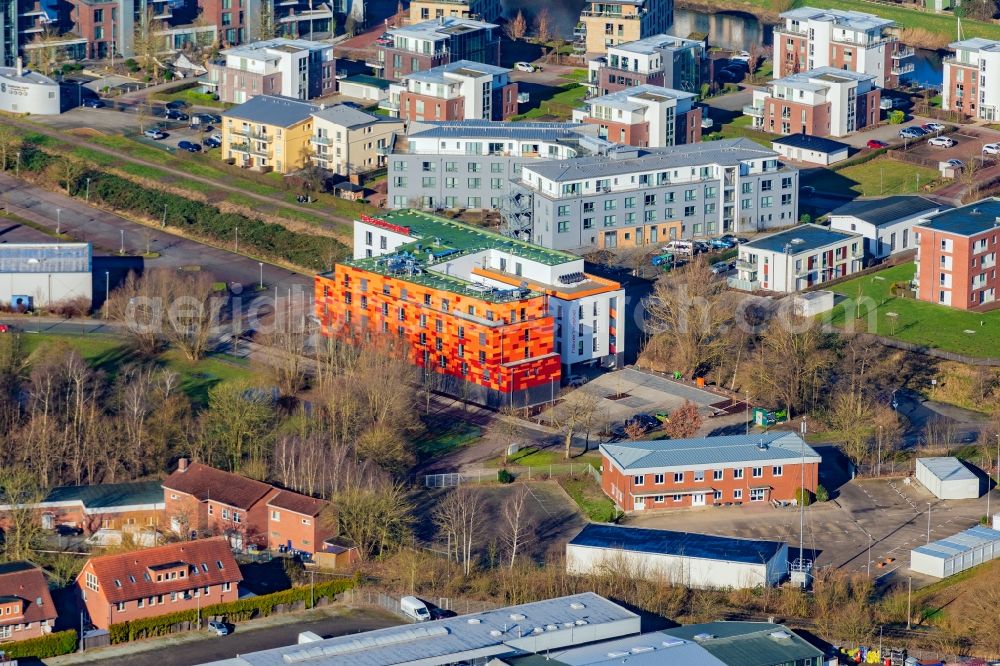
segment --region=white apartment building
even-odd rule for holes
[[[367,172],[385,165],[386,155],[393,144],[396,133],[403,130],[403,121],[372,115],[348,104],[340,104],[324,108],[312,114],[314,133],[310,139],[313,161],[321,168],[344,175]]]
[[[612,142],[640,147],[664,147],[699,141],[701,136],[701,109],[694,106],[696,94],[652,85],[640,85],[604,95],[584,100],[584,108],[573,110],[573,122],[599,125],[599,137]]]
[[[517,85],[509,80],[510,69],[466,60],[460,60],[426,70],[404,75],[398,83],[390,84],[388,97],[380,106],[394,116],[410,121],[491,120],[503,120],[517,113]]]
[[[858,234],[835,231],[813,224],[804,224],[740,245],[736,267],[739,274],[727,280],[730,287],[746,291],[762,290],[783,293],[794,293],[806,288],[855,273],[864,267],[865,251],[865,238]]]
[[[336,89],[336,73],[332,44],[307,40],[276,38],[251,43],[220,51],[221,60],[207,63],[208,72],[202,79],[203,84],[215,91],[223,102],[240,104],[257,95],[277,95],[305,100],[334,93]]]
[[[897,38],[887,33],[888,29],[895,26],[894,21],[863,12],[820,9],[809,7],[801,7],[779,14],[784,24],[774,30],[774,78],[826,66],[874,75],[877,87],[892,88],[897,87],[900,77],[913,71],[913,65],[902,62],[913,55],[913,49],[900,44]]]
[[[744,108],[744,113],[752,117],[755,128],[778,134],[804,134],[820,137],[841,137],[868,126],[873,126],[879,121],[881,92],[875,85],[875,75],[823,66],[807,71],[788,75],[770,82],[766,89],[753,89],[753,105]]]
[[[706,47],[705,42],[666,35],[656,35],[634,41],[607,47],[606,55],[596,57],[588,61],[588,81],[584,84],[590,88],[593,95],[602,95],[638,85],[649,84],[689,92],[698,92],[703,81],[703,69]]]
[[[974,38],[952,43],[948,46],[955,51],[953,56],[946,57],[943,62],[942,109],[960,112],[972,117],[990,121],[1000,120],[1000,41],[978,38]]]
[[[915,195],[896,195],[874,199],[861,199],[844,204],[829,214],[830,228],[834,230],[861,234],[865,239],[865,249],[868,257],[878,260],[900,253],[913,250],[917,247],[915,226],[928,217],[952,208],[948,205]]]

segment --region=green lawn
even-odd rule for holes
[[[549,98],[541,101],[538,106],[525,113],[512,117],[513,120],[535,119],[548,116],[569,120],[572,116],[573,110],[579,107],[586,96],[587,87],[574,83],[570,83],[559,87],[558,91]]]
[[[169,349],[158,356],[154,361],[158,365],[177,372],[180,377],[180,385],[196,406],[204,406],[207,402],[209,389],[221,382],[250,378],[253,374],[245,361],[230,356],[206,358],[196,363],[189,362],[178,350]],[[81,336],[75,336],[41,333],[24,333],[25,347],[28,352],[49,348],[53,345],[65,344],[75,349],[81,357],[97,369],[113,377],[123,365],[137,360],[135,354],[121,339],[110,336],[93,334]]]
[[[426,432],[413,443],[419,460],[438,458],[455,450],[470,445],[481,437],[481,428],[464,421],[452,421],[443,427],[438,423],[428,423]]]
[[[597,469],[600,465],[600,455],[594,451],[581,455],[577,455],[567,460],[564,456],[563,448],[553,448],[539,449],[535,447],[527,447],[508,457],[507,464],[515,466],[546,467],[551,465],[582,464],[589,463]],[[487,465],[497,467],[501,466],[502,458],[498,457],[487,461]]]
[[[581,68],[572,70],[571,72],[563,77],[564,78],[575,83],[583,83],[588,79],[589,73],[588,69]]]
[[[589,476],[559,478],[558,482],[572,499],[576,502],[585,515],[592,521],[605,523],[615,521],[620,515],[612,500],[604,494],[594,479]]]
[[[803,179],[803,184],[813,185],[817,191],[843,194],[851,196],[876,196],[914,193],[923,190],[928,183],[933,183],[932,188],[940,184],[938,172],[933,169],[884,157],[880,157],[863,163],[834,171],[818,170]]]
[[[846,308],[844,303],[838,304],[831,313],[825,315],[834,326],[843,327],[849,322],[853,322],[856,331],[867,331],[921,345],[976,357],[1000,357],[1000,310],[984,313],[974,313],[912,299],[892,296],[889,291],[894,283],[911,281],[915,271],[914,263],[906,263],[833,286],[829,289],[852,299]],[[853,302],[859,298],[870,298],[874,307],[872,316],[862,304],[861,319],[857,319],[857,306]],[[896,313],[896,318],[890,317],[887,313]],[[873,320],[869,330],[869,317]]]
[[[778,136],[759,130],[753,128],[752,125],[753,118],[749,116],[737,116],[732,122],[721,126],[718,130],[706,135],[703,139],[708,140],[728,139],[744,137],[754,141],[768,148],[771,148],[772,140]]]
[[[168,93],[157,93],[153,95],[154,99],[167,102],[179,100],[192,105],[222,109],[227,109],[236,105],[215,100],[211,94],[198,92],[192,88],[180,91]]]

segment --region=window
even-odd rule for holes
[[[752,468],[752,477],[755,478],[761,478],[763,475],[763,468],[761,467],[756,467]]]
[[[654,482],[656,485],[660,485],[664,483],[664,479],[665,475],[663,474],[656,474],[654,477]]]
[[[85,579],[85,583],[87,587],[94,591],[99,591],[99,583],[97,578],[95,574],[87,572]]]
[[[713,480],[718,481],[723,480],[724,473],[723,470],[714,470],[713,473]]]
[[[653,499],[654,503],[663,503],[665,499],[665,495],[655,495]]]
[[[743,495],[743,493],[742,489],[734,489],[733,494],[734,501],[735,500],[741,500]]]
[[[765,488],[754,488],[750,490],[750,494],[749,498],[751,502],[757,502],[764,501],[766,492]]]
[[[694,473],[694,481],[696,482],[700,482],[704,481],[704,478],[705,474],[703,470],[696,470]]]
[[[231,591],[231,584],[230,582],[226,582],[222,584],[222,592],[227,592]]]
[[[302,524],[307,526],[311,525],[311,520],[307,518],[302,518],[301,521]]]
[[[678,494],[674,494],[672,497],[673,502],[680,502],[682,499],[682,495]]]
[[[776,477],[781,477],[783,474],[783,467],[781,466],[773,466],[772,469],[772,475]]]
[[[145,604],[145,598],[139,598],[137,602],[137,608],[144,608]]]
[[[743,479],[744,477],[744,469],[740,468],[738,468],[733,470],[733,478],[736,479]]]
[[[684,479],[684,473],[682,472],[675,472],[673,476],[674,480],[674,483],[683,483]]]
[[[633,482],[635,486],[640,486],[644,485],[644,475],[637,475],[633,477]]]
[[[125,611],[126,606],[125,602],[117,602],[116,605],[116,611],[121,612]]]
[[[229,513],[228,509],[223,509],[222,514],[222,518],[225,520],[229,518]]]

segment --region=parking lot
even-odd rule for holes
[[[908,579],[909,550],[927,542],[943,538],[974,526],[985,512],[986,497],[976,500],[939,500],[914,481],[907,485],[902,478],[854,480],[839,484],[835,476],[846,471],[832,447],[816,447],[824,459],[820,481],[831,490],[831,501],[807,507],[804,513],[803,544],[806,558],[813,557],[816,567],[837,567],[853,573],[869,573],[882,584]],[[738,507],[715,507],[646,513],[628,517],[628,523],[637,526],[698,532],[764,540],[780,540],[789,544],[791,559],[798,557],[800,516],[796,507],[776,508],[763,504]],[[915,574],[912,581],[915,587],[931,583],[933,579]]]
[[[982,157],[982,145],[989,143],[995,143],[1000,141],[1000,132],[979,127],[967,126],[962,126],[955,132],[945,135],[956,141],[955,145],[949,148],[929,145],[925,139],[907,150],[909,154],[940,162],[950,159],[957,159],[967,164]]]

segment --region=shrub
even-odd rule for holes
[[[903,123],[905,119],[905,115],[903,111],[897,109],[892,111],[888,115],[888,119],[889,123],[895,125]]]
[[[171,70],[167,70],[163,73],[163,77],[165,81],[172,81],[175,76],[174,72]]]
[[[514,475],[505,469],[501,469],[498,473],[497,478],[498,482],[502,484],[507,484],[512,483],[515,479]]]
[[[73,630],[51,633],[41,637],[26,640],[3,644],[2,649],[6,657],[13,659],[26,659],[30,658],[41,659],[49,658],[67,654],[74,652],[77,647],[77,632]]]
[[[801,487],[796,490],[795,496],[797,504],[801,506],[809,506],[813,501],[813,494],[806,489]]]
[[[810,214],[804,213],[800,215],[800,223],[804,224],[808,224],[812,222],[812,218]]]
[[[818,484],[816,489],[815,498],[817,502],[825,502],[829,500],[829,494],[826,488],[822,484]]]

